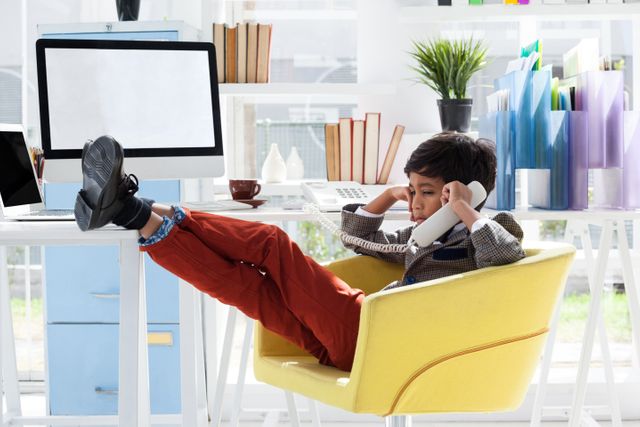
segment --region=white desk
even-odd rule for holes
[[[0,363],[1,369],[0,393],[4,384],[7,407],[6,415],[0,399],[0,426],[13,425],[47,424],[51,422],[76,425],[117,424],[122,426],[145,427],[150,425],[150,416],[145,293],[143,264],[137,242],[137,232],[115,228],[109,228],[88,232],[81,232],[74,222],[0,222],[0,341]],[[121,286],[119,352],[119,385],[118,416],[74,417],[55,416],[39,417],[26,417],[22,415],[18,385],[14,338],[13,334],[8,279],[6,267],[6,247],[12,245],[115,245],[120,247],[120,280]],[[75,262],[70,258],[69,263]]]

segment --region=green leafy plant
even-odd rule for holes
[[[476,41],[471,38],[463,40],[450,40],[441,38],[425,41],[413,41],[413,51],[409,52],[418,64],[411,67],[418,75],[417,81],[430,87],[444,99],[462,99],[466,98],[467,83],[473,74],[485,66],[487,49],[481,41]]]

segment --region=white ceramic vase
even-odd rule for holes
[[[267,183],[277,183],[285,181],[287,174],[287,168],[284,160],[279,151],[277,144],[271,144],[270,150],[262,166],[262,180]]]
[[[289,155],[286,161],[287,179],[290,180],[301,180],[304,175],[304,165],[301,157],[300,157],[296,147],[292,147]]]

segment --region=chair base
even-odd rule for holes
[[[397,416],[389,416],[385,417],[385,427],[411,427],[412,423],[412,419],[411,416],[403,415],[399,415],[401,416],[395,415]]]

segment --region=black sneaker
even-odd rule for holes
[[[83,187],[77,195],[74,211],[76,221],[80,229],[85,231],[101,227],[109,223],[120,211],[124,205],[123,196],[134,193],[138,189],[126,188],[129,181],[123,171],[124,152],[122,147],[116,140],[109,136],[102,136],[94,141],[87,142],[83,148],[82,157]]]

